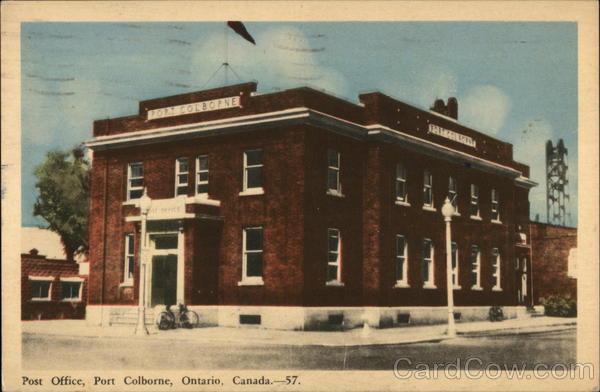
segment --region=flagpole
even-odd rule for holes
[[[223,64],[225,67],[224,74],[225,72],[225,85],[228,85],[228,73],[227,75],[228,69],[228,27],[226,23],[224,27],[225,41],[225,61]]]

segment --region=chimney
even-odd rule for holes
[[[447,113],[447,117],[448,116],[457,120],[458,118],[458,106],[457,99],[454,97],[450,97],[448,100],[446,108]]]
[[[441,99],[436,99],[433,105],[430,109],[431,110],[441,114],[446,114],[446,106],[443,100]]]
[[[442,99],[436,99],[433,105],[430,109],[431,110],[449,117],[456,119],[458,119],[458,105],[456,97],[450,97],[446,105]]]

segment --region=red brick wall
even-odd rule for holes
[[[44,256],[25,254],[21,254],[21,320],[52,319],[72,318],[79,319],[85,318],[85,310],[87,299],[87,276],[83,276],[79,275],[79,266],[77,263],[64,260],[48,259]],[[43,301],[37,302],[31,301],[31,288],[29,276],[50,276],[54,277],[51,287],[50,297],[50,301]],[[79,277],[85,279],[82,284],[81,295],[81,301],[67,302],[69,301],[61,301],[61,289],[60,278]]]
[[[222,217],[224,223],[203,220],[186,223],[186,298],[197,304],[217,303],[217,292],[220,304],[253,303],[284,304],[301,302],[302,283],[302,246],[304,234],[302,228],[303,182],[303,133],[293,129],[275,129],[266,131],[203,139],[196,141],[95,153],[92,192],[90,243],[94,249],[90,254],[91,262],[90,303],[134,303],[137,299],[137,287],[130,301],[124,299],[123,289],[118,287],[123,273],[124,233],[138,231],[134,224],[124,222],[124,216],[139,214],[134,207],[121,205],[125,199],[126,166],[128,162],[144,161],[144,181],[153,200],[174,197],[174,163],[176,158],[188,155],[190,166],[190,196],[194,189],[195,156],[208,153],[210,169],[209,198],[221,201],[221,207],[199,207],[211,215]],[[242,227],[264,225],[264,287],[241,287],[236,284],[241,279]],[[239,197],[242,187],[243,151],[262,147],[264,156],[263,179],[264,195]],[[104,223],[104,196],[106,200],[107,224]],[[200,239],[195,245],[191,239],[196,233]],[[108,181],[100,178],[108,174]]]
[[[568,297],[576,299],[577,295],[577,280],[568,276],[568,258],[570,249],[577,247],[577,229],[540,223],[531,223],[532,260],[533,268],[533,295],[535,304],[540,304],[544,298],[551,296],[557,296]]]
[[[94,156],[90,218],[90,304],[136,304],[138,287],[122,288],[125,232],[139,233],[139,225],[125,222],[125,217],[140,214],[134,206],[124,206],[127,162],[144,162],[144,181],[151,199],[173,198],[175,158],[189,157],[190,171],[189,195],[193,195],[195,156],[207,153],[210,164],[210,198],[221,201],[220,207],[195,206],[188,209],[220,218],[216,220],[186,220],[185,225],[185,300],[192,304],[345,306],[445,305],[445,267],[444,224],[440,209],[447,192],[449,174],[459,181],[459,217],[452,218],[453,238],[459,245],[459,279],[462,289],[455,292],[456,305],[516,305],[516,277],[514,270],[516,226],[521,223],[525,230],[529,215],[528,190],[517,187],[510,179],[474,170],[466,161],[452,163],[420,154],[397,145],[362,141],[303,124],[174,142],[96,152]],[[389,98],[366,101],[367,109],[309,89],[295,89],[280,93],[250,97],[253,86],[247,85],[220,92],[172,97],[140,103],[142,115],[149,108],[180,104],[244,91],[243,108],[209,112],[145,122],[143,116],[95,122],[95,135],[101,135],[296,107],[307,106],[360,124],[377,120],[397,128],[405,123],[394,122],[395,104]],[[264,241],[263,268],[264,286],[238,286],[242,273],[242,229],[247,226],[263,226]],[[241,196],[244,150],[263,148],[263,195]],[[342,238],[342,287],[326,287],[327,228],[339,228]],[[394,289],[394,242],[396,234],[406,235],[409,247],[409,289]],[[472,131],[473,136],[480,137],[475,154],[525,170],[525,166],[513,162],[511,146]],[[341,153],[342,198],[326,195],[326,148],[333,148]],[[421,289],[422,241],[431,238],[435,246],[435,278],[438,289]],[[407,169],[410,207],[394,205],[394,172],[396,163],[404,163]],[[482,291],[470,291],[470,245],[480,245]],[[423,169],[433,172],[435,213],[422,208]],[[495,246],[500,250],[502,292],[492,292],[490,252]],[[431,114],[402,106],[402,115],[417,125],[413,132],[423,132]],[[469,219],[470,183],[479,185],[481,221]],[[500,192],[500,224],[490,223],[490,198],[492,187]],[[465,150],[447,141],[451,147]],[[443,123],[450,129],[456,125]]]

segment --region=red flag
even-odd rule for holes
[[[255,45],[256,44],[254,39],[253,38],[248,32],[242,22],[238,21],[229,21],[228,20],[227,25],[231,28],[238,34],[248,41]]]

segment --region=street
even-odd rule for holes
[[[283,369],[340,370],[391,370],[398,358],[408,358],[411,362],[403,361],[402,366],[409,368],[418,363],[456,363],[458,358],[463,365],[468,358],[477,357],[482,361],[469,364],[474,370],[480,362],[484,367],[487,363],[506,364],[526,364],[529,370],[537,363],[544,363],[550,366],[556,363],[568,364],[576,361],[576,329],[526,334],[495,335],[475,337],[460,337],[453,340],[431,343],[423,343],[342,347],[276,345],[240,345],[233,343],[199,343],[192,340],[147,340],[107,337],[102,338],[55,336],[23,333],[23,368],[28,369],[94,370],[101,369]]]

